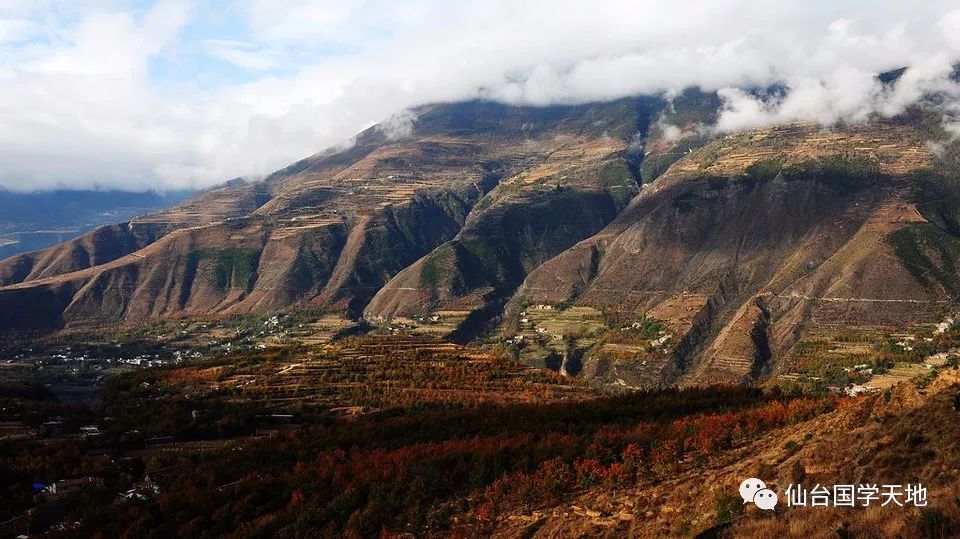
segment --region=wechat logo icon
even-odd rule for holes
[[[778,495],[772,490],[767,488],[764,482],[755,478],[750,478],[743,481],[740,485],[739,492],[744,504],[749,503],[753,503],[762,510],[773,510],[778,502]]]

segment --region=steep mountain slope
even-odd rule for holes
[[[412,134],[391,140],[385,128],[375,127],[361,134],[352,148],[316,155],[275,173],[259,186],[244,186],[246,196],[194,200],[167,213],[136,221],[134,231],[144,224],[161,228],[143,239],[123,237],[99,246],[94,236],[3,264],[6,287],[0,290],[0,327],[54,328],[72,324],[142,320],[146,317],[223,314],[274,310],[297,304],[357,317],[374,295],[393,275],[458,234],[473,206],[502,180],[539,167],[559,151],[574,157],[590,152],[606,155],[624,149],[635,132],[636,114],[633,99],[608,104],[570,107],[518,108],[482,102],[421,107]],[[583,238],[614,218],[617,208],[610,194],[606,203],[578,234]],[[580,194],[575,189],[561,197],[546,199],[541,208],[557,203],[578,206]],[[631,194],[617,194],[621,207]]]
[[[365,315],[375,321],[399,315],[426,314],[435,310],[481,310],[490,305],[495,311],[523,279],[526,273],[575,242],[597,231],[614,218],[639,190],[624,161],[625,140],[609,138],[587,144],[571,141],[570,147],[557,149],[542,163],[503,181],[479,203],[456,238],[443,244],[428,255],[402,271],[381,289],[367,308]]]
[[[608,135],[585,143],[575,139],[551,152],[542,163],[504,180],[478,203],[455,239],[447,242],[397,275],[378,292],[363,314],[371,320],[382,321],[395,317],[420,319],[435,312],[458,327],[449,337],[465,343],[493,327],[505,304],[528,273],[553,256],[599,230],[621,212],[639,191],[640,185],[656,178],[664,169],[691,150],[705,144],[709,138],[701,133],[704,125],[713,121],[719,104],[716,95],[689,90],[669,102],[661,98],[642,98],[634,102],[623,102],[609,112],[620,116],[619,123],[602,125]]]
[[[609,226],[534,270],[509,305],[507,330],[530,334],[532,316],[541,329],[573,307],[605,321],[600,328],[571,341],[571,335],[554,335],[553,342],[540,342],[523,352],[534,357],[550,349],[567,355],[579,345],[586,374],[627,385],[646,385],[670,382],[740,381],[775,371],[801,335],[813,326],[843,328],[938,320],[957,299],[955,288],[957,238],[939,223],[945,222],[925,200],[948,200],[929,190],[947,181],[930,173],[935,162],[922,133],[905,124],[878,124],[827,131],[805,126],[782,127],[726,136],[681,159],[648,188]],[[637,327],[645,316],[665,323],[665,329],[650,336]]]

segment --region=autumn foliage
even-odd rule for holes
[[[834,398],[812,399],[737,387],[642,392],[622,397],[534,404],[490,405],[461,410],[395,411],[348,421],[330,421],[283,435],[236,441],[215,452],[159,454],[152,478],[160,487],[160,493],[146,500],[117,502],[111,494],[86,493],[71,518],[82,523],[84,534],[114,536],[289,536],[293,535],[366,536],[449,531],[459,514],[459,525],[482,530],[504,510],[542,506],[598,485],[614,489],[659,479],[682,466],[690,466],[772,429],[831,410],[838,403]],[[22,455],[3,461],[7,476],[28,477]],[[156,413],[178,413],[176,408],[158,407]]]

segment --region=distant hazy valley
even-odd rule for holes
[[[117,191],[89,191],[65,190],[30,193],[22,193],[0,190],[0,260],[21,253],[41,249],[70,240],[98,226],[125,221],[136,216],[154,212],[180,203],[193,193],[184,191],[160,194],[149,192],[144,193]]]

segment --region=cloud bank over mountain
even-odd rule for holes
[[[214,2],[162,1],[148,4],[105,0],[83,2],[0,0],[0,186],[20,190],[100,186],[132,189],[202,187],[236,176],[264,174],[331,145],[343,144],[355,132],[392,116],[391,134],[399,137],[411,122],[404,109],[429,102],[484,98],[512,103],[540,105],[604,100],[641,93],[674,92],[690,85],[720,91],[726,107],[715,129],[729,131],[788,121],[862,121],[874,113],[893,115],[931,91],[945,96],[945,113],[959,115],[957,85],[949,80],[953,65],[960,57],[960,8],[952,1],[929,1],[919,5],[887,0],[834,2],[822,0],[712,0],[559,2],[527,1],[451,2],[442,0],[386,1],[243,0]],[[874,75],[903,66],[911,67],[895,86],[883,85]],[[774,98],[762,98],[743,89],[782,83],[786,91]]]

